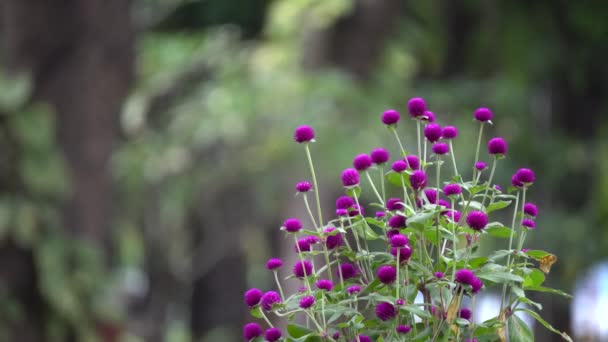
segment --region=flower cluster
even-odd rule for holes
[[[398,130],[404,124],[398,110],[390,109],[381,114],[381,121],[397,142],[398,152],[392,161],[388,149],[378,147],[353,157],[352,166],[341,171],[340,180],[345,194],[336,198],[334,211],[328,220],[324,220],[311,150],[315,137],[315,130],[308,126],[297,126],[293,139],[304,147],[312,181],[300,181],[295,187],[308,214],[306,225],[298,218],[287,218],[280,228],[292,242],[295,261],[288,268],[280,258],[270,258],[265,266],[274,276],[277,291],[252,288],[245,292],[243,301],[257,321],[248,323],[243,327],[243,337],[248,341],[415,341],[435,341],[522,340],[527,328],[512,313],[529,310],[519,304],[533,302],[524,296],[529,290],[566,294],[542,286],[547,265],[557,258],[545,251],[524,249],[526,235],[536,228],[537,206],[527,201],[528,191],[535,183],[535,173],[527,167],[514,172],[506,192],[494,179],[497,164],[509,154],[506,139],[494,137],[487,141],[487,158],[480,157],[484,127],[492,124],[493,114],[489,108],[479,108],[472,114],[479,127],[475,159],[467,161],[466,173],[460,173],[452,142],[459,137],[458,128],[452,125],[442,126],[423,98],[413,98],[406,103],[410,118],[418,142],[408,150],[402,143]],[[476,319],[475,299],[485,288],[498,287],[502,297],[494,319],[482,322]],[[490,238],[504,238],[508,247],[483,256],[480,246]],[[512,207],[512,222],[509,226],[495,220],[497,211]],[[285,281],[295,282],[300,289],[289,295],[282,290]],[[274,317],[287,318],[288,327],[274,327],[283,321]],[[567,341],[568,335],[557,332]],[[517,329],[504,329],[515,324]]]

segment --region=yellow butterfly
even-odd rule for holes
[[[557,262],[557,256],[553,255],[554,254],[550,254],[538,259],[539,263],[539,267],[544,273],[548,274],[550,271],[552,265]]]

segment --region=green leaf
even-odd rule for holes
[[[355,198],[355,197],[357,198],[359,197],[361,192],[361,188],[358,186],[353,186],[355,187],[345,189],[345,193],[349,196]]]
[[[436,211],[432,211],[428,212],[425,212],[417,213],[409,218],[407,220],[407,224],[408,226],[412,226],[415,228],[420,230],[424,228],[425,223],[436,215]]]
[[[365,219],[368,223],[369,224],[382,228],[386,227],[384,222],[371,217],[366,217]]]
[[[486,227],[484,230],[485,232],[494,237],[503,238],[509,238],[513,232],[513,236],[516,236],[516,232],[513,231],[507,227],[501,226],[494,226],[492,227]]]
[[[573,342],[571,338],[565,333],[558,330],[554,328],[537,313],[531,310],[523,308],[522,308],[515,310],[518,311],[522,311],[527,313],[533,317],[547,329],[550,331],[555,333],[559,335],[565,340],[571,342]],[[515,315],[511,316],[514,317]]]
[[[523,303],[528,304],[534,306],[539,310],[542,310],[542,306],[541,304],[531,300],[525,297],[521,297],[517,298]]]
[[[259,307],[255,307],[250,310],[250,312],[251,316],[255,318],[262,319],[263,317],[260,311],[260,309]]]
[[[407,311],[411,313],[416,315],[421,318],[429,318],[431,317],[430,313],[420,308],[419,306],[415,305],[407,305],[399,307],[402,310]]]
[[[572,298],[572,295],[571,295],[560,290],[555,289],[546,287],[538,286],[533,286],[531,287],[526,287],[527,292],[528,291],[533,291],[549,293],[560,295],[567,298]]]
[[[470,194],[473,195],[478,193],[486,189],[488,187],[484,184],[482,184],[474,186],[469,189]]]
[[[478,275],[479,278],[493,282],[497,283],[518,282],[523,282],[524,280],[523,278],[517,275],[511,273],[505,272],[490,272],[488,273],[482,273]]]
[[[369,225],[365,224],[363,228],[365,240],[375,240],[380,238],[379,236]]]
[[[527,275],[526,276],[523,285],[524,288],[529,287],[537,287],[541,285],[545,280],[545,274],[539,270],[537,269],[532,269],[532,271]]]
[[[500,201],[493,203],[487,207],[486,212],[488,214],[494,211],[499,210],[505,208],[511,204],[511,201]]]
[[[511,253],[509,250],[498,250],[494,252],[487,258],[490,260],[495,261],[497,260],[505,257]]]
[[[309,335],[315,332],[303,326],[293,323],[295,324],[288,324],[287,327],[287,331],[291,337],[298,338]]]
[[[508,335],[510,341],[525,342],[533,342],[534,338],[532,333],[526,323],[517,316],[512,314],[508,319]]]
[[[402,187],[404,183],[406,187],[409,187],[410,183],[408,175],[405,173],[397,173],[393,171],[389,171],[385,176],[387,181],[391,184],[397,187],[402,188]],[[403,183],[402,185],[402,181],[403,179]]]
[[[536,259],[541,259],[544,257],[552,254],[548,252],[540,250],[529,250],[525,253],[529,256]]]

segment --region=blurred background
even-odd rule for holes
[[[551,251],[560,256],[546,284],[577,295],[574,301],[548,295],[533,297],[544,305],[543,318],[582,341],[608,341],[608,267],[604,263],[608,254],[608,82],[608,5],[605,1],[331,0],[66,0],[62,1],[2,0],[0,10],[0,341],[241,341],[241,325],[250,319],[241,297],[247,287],[272,288],[273,280],[262,266],[270,256],[291,255],[291,246],[277,230],[285,217],[304,216],[304,209],[294,195],[294,183],[309,177],[304,150],[292,141],[293,128],[301,123],[315,126],[318,141],[312,147],[326,210],[333,211],[333,201],[340,192],[338,176],[355,155],[383,145],[397,156],[396,145],[378,118],[384,109],[395,108],[404,113],[409,97],[423,96],[441,124],[456,124],[462,133],[454,145],[463,171],[471,168],[477,127],[472,121],[473,110],[484,105],[494,110],[495,125],[487,135],[501,135],[510,142],[510,150],[497,175],[500,184],[507,185],[513,171],[520,167],[533,167],[538,177],[530,196],[541,208],[536,230],[526,246]],[[406,143],[412,144],[415,131],[406,119],[399,129]],[[557,337],[535,326],[538,341],[557,341]]]

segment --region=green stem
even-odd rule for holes
[[[394,134],[395,137],[398,143],[402,154],[404,158],[407,156],[407,153],[403,146],[398,134],[395,128],[396,127],[390,126],[390,128]]]
[[[419,158],[422,157],[421,142],[421,127],[420,120],[417,120],[417,134],[418,152],[418,156]]]
[[[381,196],[377,190],[371,177],[368,171],[365,171],[366,176],[375,194],[378,198],[382,205],[383,206],[384,206],[384,202]]]
[[[314,168],[310,151],[309,144],[305,144],[305,148],[308,161],[312,176],[314,186],[314,190],[316,198],[319,224],[322,225],[324,221],[323,222],[320,200],[319,189],[315,172]]]
[[[274,276],[276,282],[281,296],[282,302],[286,301],[285,300],[285,298],[283,290],[278,278],[278,275],[276,270],[273,270]]]
[[[486,188],[483,195],[481,204],[482,208],[484,207],[488,191],[491,186],[496,167],[497,161],[498,158],[495,157],[493,161],[493,162],[490,174]]]
[[[382,198],[384,202],[386,201],[385,182],[384,166],[380,166],[380,176],[381,184]]]
[[[397,261],[396,276],[397,281],[396,282],[396,299],[399,299],[400,297],[399,288],[400,290],[400,249],[402,248],[398,247],[397,248],[397,253],[396,257]]]
[[[263,318],[270,327],[272,328],[274,327],[270,321],[265,314],[262,308],[263,307],[259,307],[259,311]]]
[[[479,153],[483,131],[484,124],[483,121],[480,125],[480,127],[477,144],[475,158],[474,162],[475,164],[478,160],[479,162]],[[474,178],[478,171],[476,170],[478,169],[474,169]]]
[[[305,266],[304,261],[300,247],[298,243],[297,234],[294,234],[294,238],[296,246],[300,260],[302,267],[303,272],[304,274],[305,284],[307,287],[309,295],[312,292],[308,277],[309,275],[307,274]]]
[[[437,270],[439,270],[441,262],[441,241],[439,229],[439,218],[440,212],[437,212],[436,219],[436,228],[437,250]],[[439,199],[439,195],[441,190],[440,187],[440,175],[441,163],[441,159],[439,155],[437,155],[437,160],[436,173],[437,177],[436,181],[437,189],[437,199]],[[438,205],[438,203],[435,204]]]
[[[454,222],[454,218],[455,214],[454,209],[455,202],[454,198],[451,199],[452,211],[452,220],[453,242],[453,270],[451,280],[453,283],[454,281],[456,271],[457,255],[457,239],[456,228],[458,224],[458,223]]]
[[[449,140],[449,144],[451,157],[452,159],[454,172],[456,177],[460,178],[456,163],[454,150],[452,140]]]
[[[509,243],[509,249],[508,247],[509,253],[507,259],[507,266],[510,270],[512,250],[513,239],[514,235],[516,219],[517,214],[519,197],[519,193],[516,194],[516,199],[514,209],[512,221],[510,238]],[[503,286],[501,299],[501,303],[499,315],[503,312],[502,311],[504,307],[504,304],[506,293],[507,286],[506,282]]]
[[[317,224],[313,214],[310,207],[309,203],[307,199],[307,195],[306,193],[302,193],[306,209],[317,232],[318,233],[320,233],[319,227]]]

